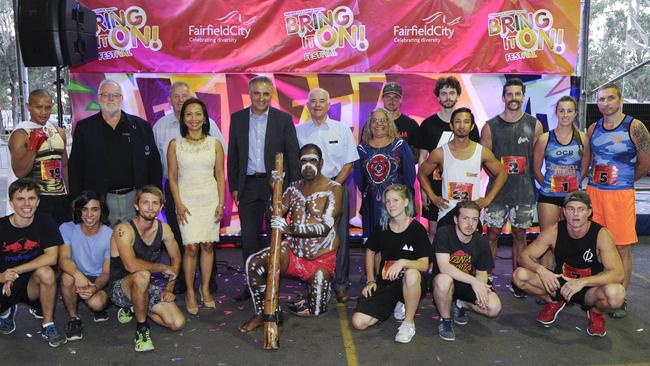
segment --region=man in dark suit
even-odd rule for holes
[[[114,80],[106,79],[100,83],[98,90],[99,103],[101,108],[100,112],[78,122],[75,129],[68,168],[70,191],[71,197],[77,197],[83,190],[92,189],[106,197],[106,203],[109,210],[109,219],[111,226],[115,226],[118,222],[132,219],[135,215],[134,201],[136,190],[149,184],[161,187],[162,171],[160,158],[154,139],[152,129],[148,122],[136,116],[128,114],[121,110],[123,97],[120,85]]]
[[[231,116],[228,151],[228,182],[232,198],[238,206],[241,228],[242,251],[244,260],[264,247],[260,236],[262,229],[264,213],[269,206],[271,195],[271,172],[274,168],[276,152],[284,153],[285,185],[300,178],[298,163],[299,148],[295,128],[290,115],[270,106],[273,89],[272,80],[264,76],[256,76],[249,81],[249,88],[251,107],[235,112]],[[243,292],[234,299],[241,301],[248,299],[251,295],[248,288],[244,288]]]

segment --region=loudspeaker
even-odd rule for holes
[[[81,4],[76,0],[19,0],[18,5],[18,37],[24,64],[29,67],[34,66],[73,66],[83,62],[97,58],[97,43],[95,34],[96,26],[96,16],[94,12]]]

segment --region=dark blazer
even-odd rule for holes
[[[265,137],[264,158],[266,173],[270,176],[275,164],[275,154],[281,151],[284,155],[285,183],[300,179],[299,160],[299,149],[295,127],[289,114],[274,108],[270,107]],[[249,118],[250,108],[246,108],[232,114],[231,116],[228,146],[228,181],[230,192],[237,191],[242,192],[246,179],[246,173],[248,161],[249,137]]]
[[[105,163],[107,159],[111,158],[111,147],[106,145],[104,136],[102,132],[105,122],[100,112],[78,122],[74,131],[72,148],[68,164],[69,183],[71,196],[76,198],[84,189],[92,189],[103,195],[108,191],[108,178],[106,174]],[[131,137],[131,145],[133,149],[134,188],[141,188],[149,183],[161,188],[162,176],[162,171],[159,153],[155,143],[152,129],[148,122],[138,117],[122,112],[123,116],[127,122]]]

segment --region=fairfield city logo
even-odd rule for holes
[[[132,56],[131,50],[135,48],[144,47],[158,52],[164,44],[160,38],[159,25],[147,25],[148,17],[146,11],[142,8],[138,6],[131,6],[125,9],[119,9],[115,7],[93,9],[96,15],[96,34],[98,45],[98,60],[105,60]]]
[[[311,8],[285,12],[285,26],[287,35],[300,37],[303,50],[317,50],[304,53],[303,57],[305,61],[337,56],[336,50],[348,46],[361,52],[367,51],[369,43],[366,37],[366,26],[355,20],[353,10],[346,6],[339,6],[332,10],[324,8]]]
[[[192,24],[188,26],[188,31],[189,41],[193,43],[235,43],[240,39],[247,39],[250,35],[253,24],[257,21],[256,15],[246,20],[239,11],[234,10],[228,13],[224,16],[216,19],[217,24]]]
[[[406,26],[397,25],[393,26],[393,43],[439,43],[443,40],[451,40],[455,33],[455,26],[464,20],[459,16],[448,20],[446,15],[442,11],[438,11],[423,19],[421,24]]]

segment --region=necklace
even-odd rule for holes
[[[202,134],[200,138],[193,138],[189,136],[185,137],[188,141],[195,142],[203,141],[204,140],[206,136]]]

